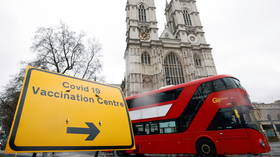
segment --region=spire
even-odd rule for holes
[[[168,1],[166,0],[166,9],[168,6]]]

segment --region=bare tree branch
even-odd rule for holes
[[[25,62],[24,64],[46,69],[60,73],[63,73],[77,77],[90,80],[96,80],[103,77],[99,75],[102,70],[101,57],[101,45],[97,41],[93,40],[87,43],[84,43],[85,39],[85,33],[77,33],[73,31],[69,30],[68,26],[62,23],[61,23],[59,27],[52,27],[48,28],[44,27],[39,28],[35,33],[32,45],[32,49],[36,56],[33,61]],[[22,69],[7,85],[3,93],[0,93],[0,105],[2,114],[7,117],[4,122],[4,130],[8,133],[11,126],[14,114],[16,108],[20,93],[20,89],[21,89],[25,72],[25,69]]]

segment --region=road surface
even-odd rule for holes
[[[37,157],[93,157],[95,156],[95,152],[64,152],[62,153],[56,153],[53,155],[49,153],[47,156],[43,156],[43,154],[38,152]],[[274,143],[270,143],[271,148],[271,152],[259,155],[259,157],[280,157],[280,142],[276,142]],[[32,154],[28,153],[14,154],[4,154],[1,150],[0,152],[0,157],[32,157]],[[150,157],[192,157],[192,155],[158,155],[154,156],[154,155]],[[113,157],[113,153],[110,153],[100,152],[98,156],[99,157]],[[225,157],[253,157],[253,155],[229,155]],[[149,154],[148,156],[150,156]]]

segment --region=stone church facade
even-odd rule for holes
[[[126,37],[127,45],[124,56],[126,65],[125,76],[124,83],[123,81],[125,95],[128,96],[170,85],[174,85],[190,81],[196,79],[217,74],[211,51],[210,45],[206,42],[203,29],[197,9],[195,0],[172,0],[168,3],[166,3],[165,14],[167,23],[163,32],[159,35],[158,31],[155,5],[154,0],[127,0],[126,9],[127,16],[126,19],[127,26]]]
[[[269,104],[261,103],[254,103],[254,115],[261,129],[265,134],[269,140],[273,141],[277,140],[278,142],[280,139],[280,100],[279,100]]]

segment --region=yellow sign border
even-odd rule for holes
[[[41,152],[58,151],[56,152],[63,151],[75,151],[104,150],[118,150],[133,149],[135,144],[134,139],[134,135],[132,129],[131,123],[127,106],[126,102],[124,98],[124,95],[122,93],[122,98],[124,101],[125,106],[129,122],[130,133],[131,139],[131,144],[129,145],[117,146],[19,146],[15,145],[15,140],[17,133],[17,131],[21,117],[25,101],[27,90],[29,86],[29,82],[32,74],[32,71],[39,71],[48,73],[61,76],[70,78],[91,83],[107,86],[121,90],[120,88],[113,86],[99,83],[70,76],[53,72],[36,68],[29,66],[28,66],[26,70],[26,72],[25,76],[18,103],[17,107],[12,126],[9,137],[5,152],[6,152],[10,151],[7,149],[8,145],[13,151],[18,152]]]

